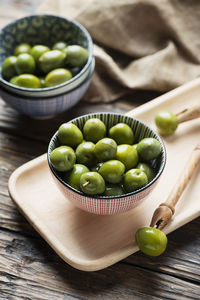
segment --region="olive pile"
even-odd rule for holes
[[[28,44],[24,43],[17,46],[14,51],[14,55],[6,58],[2,64],[2,75],[4,79],[17,86],[28,88],[42,88],[55,86],[67,81],[77,74],[88,60],[88,51],[79,45],[68,45],[62,41],[53,45],[52,49],[44,45],[35,45],[32,47]]]
[[[50,162],[55,169],[61,173],[64,181],[77,190],[81,191],[86,194],[93,195],[100,195],[111,196],[122,195],[136,190],[148,184],[154,178],[155,174],[149,163],[160,155],[161,151],[161,146],[158,140],[154,138],[144,138],[134,145],[134,134],[131,128],[127,124],[121,123],[116,124],[108,130],[108,136],[106,136],[106,126],[99,118],[91,118],[85,122],[82,132],[74,123],[65,123],[60,126],[58,130],[58,137],[60,145],[51,152],[50,157]]]

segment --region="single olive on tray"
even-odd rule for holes
[[[161,111],[157,113],[155,117],[155,122],[157,127],[159,131],[162,135],[169,135],[173,134],[176,130],[178,126],[178,121],[176,115],[169,111]]]
[[[158,256],[162,254],[165,250],[167,246],[167,238],[163,231],[160,230],[152,227],[144,227],[139,229],[138,229],[135,235],[136,242],[140,250],[144,253],[150,256]]]
[[[187,107],[175,114],[172,112],[168,110],[164,110],[157,112],[157,113],[154,120],[158,130],[161,135],[166,136],[173,134],[177,129],[180,123],[181,123],[195,119],[200,117],[200,105],[199,104],[189,107]]]

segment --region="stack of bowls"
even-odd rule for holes
[[[53,15],[31,15],[17,20],[4,27],[0,32],[0,66],[6,57],[13,55],[16,46],[22,43],[27,43],[31,45],[41,44],[50,47],[57,42],[64,41],[69,45],[77,44],[85,48],[88,52],[88,59],[86,63],[78,73],[71,79],[59,85],[51,87],[34,89],[21,87],[12,84],[7,81],[0,75],[0,91],[2,99],[16,110],[23,114],[33,117],[51,117],[67,110],[79,102],[88,88],[95,66],[95,61],[93,55],[93,43],[89,33],[82,25],[77,22]]]

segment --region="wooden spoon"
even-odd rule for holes
[[[152,218],[150,226],[155,227],[161,230],[166,226],[172,217],[175,211],[175,206],[180,198],[183,192],[190,180],[191,180],[192,176],[199,165],[200,163],[200,144],[198,144],[194,149],[191,154],[179,177],[177,181],[173,187],[166,201],[165,202],[160,204],[160,205],[155,211]],[[200,109],[199,107],[199,111],[200,113]]]
[[[177,120],[178,118],[178,123],[183,123],[183,122],[198,118],[200,117],[200,104],[193,106],[189,108],[184,109],[180,112],[176,114]]]

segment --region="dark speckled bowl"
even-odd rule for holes
[[[69,92],[77,87],[84,82],[90,73],[93,56],[93,43],[89,33],[82,25],[75,21],[70,20],[58,16],[50,15],[32,15],[14,21],[0,30],[0,66],[6,57],[13,55],[14,49],[18,44],[26,42],[32,46],[35,44],[43,44],[52,47],[53,44],[59,41],[65,41],[69,44],[77,44],[87,49],[89,53],[89,57],[87,62],[78,74],[68,81],[54,87],[39,89],[30,89],[16,86],[9,83],[0,76],[0,86],[4,89],[14,94],[33,98],[50,97]]]

